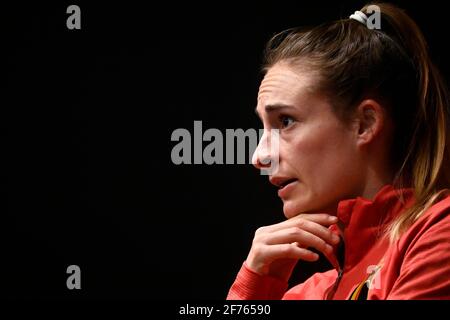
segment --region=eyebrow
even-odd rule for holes
[[[282,109],[294,109],[295,107],[291,105],[283,104],[269,104],[271,105],[266,105],[264,108],[267,113],[269,113]],[[259,118],[260,116],[258,112],[257,108],[255,108],[255,113],[256,113]]]

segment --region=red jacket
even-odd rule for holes
[[[404,208],[414,202],[412,189],[395,190],[391,185],[386,185],[380,190],[372,201],[360,197],[342,201],[338,205],[337,216],[345,226],[343,235],[344,239],[343,265],[341,268],[335,259],[330,260],[336,268],[323,273],[316,273],[304,282],[287,290],[288,284],[272,277],[259,275],[248,268],[244,262],[229,292],[227,299],[235,300],[240,299],[367,299],[450,299],[450,196],[436,203],[395,242],[391,246],[385,238],[380,237],[380,231]],[[401,202],[397,196],[398,192],[403,194],[405,202]],[[364,284],[367,279],[370,285]],[[337,277],[340,269],[341,276]],[[338,232],[335,226],[333,231]]]

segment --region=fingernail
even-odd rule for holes
[[[330,222],[337,222],[338,220],[339,219],[335,216],[330,216],[329,219]]]
[[[332,234],[332,240],[334,243],[338,243],[340,239],[339,236],[335,235],[337,234]]]
[[[328,253],[332,253],[333,251],[333,247],[327,244],[326,247],[327,254]]]

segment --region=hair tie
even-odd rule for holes
[[[359,11],[355,11],[354,14],[350,15],[349,18],[352,19],[356,20],[361,23],[367,26],[367,22],[368,18],[363,12]]]

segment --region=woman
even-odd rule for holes
[[[446,189],[449,185],[449,107],[446,88],[437,70],[430,60],[424,36],[411,18],[399,8],[389,4],[378,4],[374,7],[366,6],[349,18],[329,23],[307,30],[290,30],[276,36],[269,42],[266,53],[265,76],[260,86],[256,110],[264,125],[265,133],[261,141],[268,139],[271,130],[279,129],[279,154],[273,155],[261,142],[254,155],[254,165],[261,170],[267,167],[276,155],[279,162],[278,168],[270,177],[270,182],[279,187],[278,195],[282,200],[286,221],[257,229],[249,254],[228,294],[228,299],[450,299],[450,199]],[[323,253],[335,268],[326,272],[315,274],[304,282],[287,290],[291,272],[298,261],[316,261],[319,257],[315,251]],[[379,10],[379,28],[374,28],[370,13]]]

